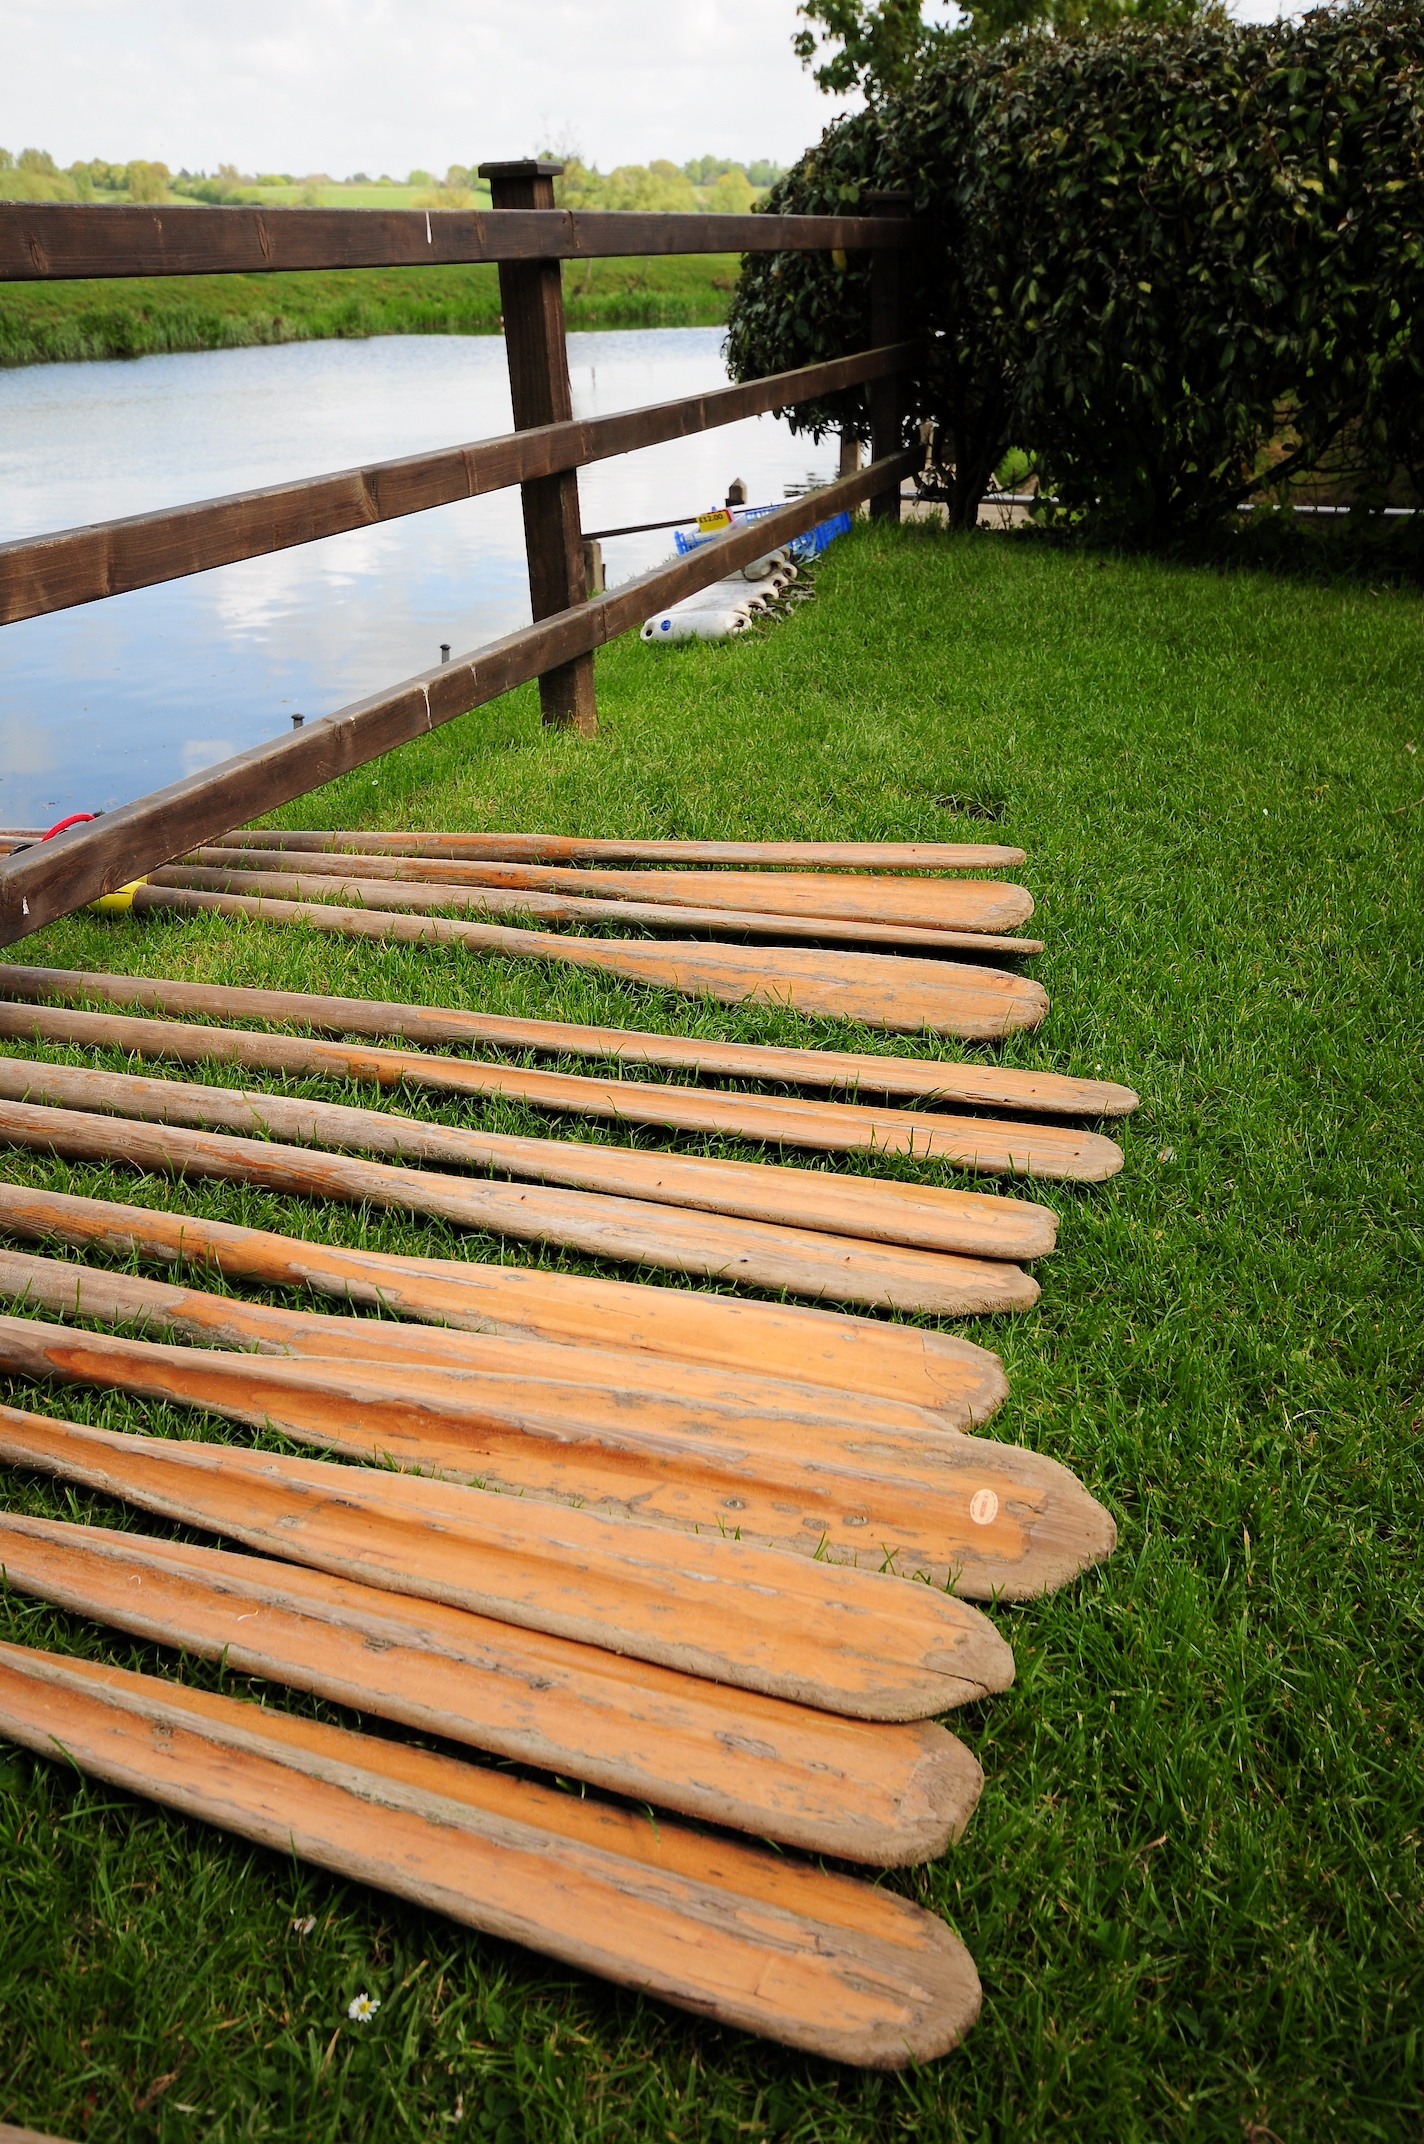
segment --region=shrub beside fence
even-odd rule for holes
[[[971,522],[987,476],[1011,445],[1028,449],[1058,509],[1120,536],[1159,541],[1218,519],[1266,482],[1343,464],[1367,498],[1402,476],[1417,489],[1424,471],[1424,8],[1383,0],[1268,26],[1216,25],[1066,41],[1036,35],[947,51],[905,92],[833,127],[770,195],[771,208],[850,212],[866,189],[894,184],[910,190],[925,241],[912,272],[911,313],[935,338],[919,379],[920,413],[937,423],[953,519]],[[731,349],[737,370],[761,373],[864,344],[866,271],[808,255],[794,261],[748,260],[733,311]],[[844,402],[798,413],[802,425],[845,422]]]

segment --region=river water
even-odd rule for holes
[[[289,729],[294,711],[313,718],[435,664],[442,641],[461,653],[529,621],[518,493],[494,494],[0,630],[0,826],[45,825],[72,811],[111,807]],[[434,336],[327,342],[0,371],[0,541],[485,437],[512,428],[503,339]],[[753,505],[780,501],[789,487],[835,474],[836,442],[795,439],[783,423],[765,416],[585,469],[579,477],[583,526],[595,530],[701,511],[721,503],[731,478],[745,478]],[[726,384],[719,327],[570,335],[574,412],[593,416]],[[671,531],[605,543],[610,585],[649,569],[672,551]]]

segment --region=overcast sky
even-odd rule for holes
[[[242,170],[390,174],[524,155],[553,142],[602,165],[708,154],[789,161],[817,136],[838,105],[819,93],[791,51],[796,0],[393,0],[296,0],[256,9],[215,0],[5,0],[0,145],[47,148],[63,166],[79,158],[158,158],[177,171],[234,163]],[[1233,12],[1259,20],[1279,12],[1271,0],[1240,0]]]

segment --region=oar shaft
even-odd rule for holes
[[[458,1761],[95,1664],[5,1646],[0,1649],[0,1735],[32,1750],[224,1829],[287,1858],[296,1857],[688,2010],[822,2056],[886,2069],[936,2057],[960,2040],[979,2012],[979,1981],[964,1945],[926,1912],[873,1890],[820,1872],[760,1871],[751,1849],[694,1839],[669,1822],[666,1849],[638,1845],[655,1827],[631,1813],[597,1810],[524,1781],[500,1782],[506,1793],[491,1807],[491,1775]]]
[[[263,1021],[379,1040],[398,1036],[426,1048],[460,1045],[573,1056],[690,1072],[702,1078],[729,1078],[817,1088],[861,1090],[908,1100],[929,1100],[1048,1116],[1113,1117],[1131,1113],[1139,1100],[1133,1090],[1112,1082],[999,1066],[989,1059],[974,1063],[778,1047],[503,1016],[474,1011],[165,979],[0,964],[0,994],[18,1000],[94,1001],[180,1015]]]
[[[570,894],[491,887],[392,882],[347,871],[339,876],[248,867],[173,865],[148,873],[146,884],[297,901],[339,900],[369,909],[433,914],[453,908],[491,915],[529,916],[542,924],[621,924],[655,933],[761,939],[782,943],[863,945],[885,953],[901,946],[928,953],[961,952],[1024,955],[1043,951],[1042,942],[971,931],[791,915],[720,906],[702,908],[617,898],[582,898]]]
[[[1012,1672],[1009,1650],[986,1617],[948,1594],[710,1534],[689,1535],[406,1474],[93,1428],[0,1407],[0,1457],[290,1561],[736,1686],[860,1718],[916,1719],[1006,1684]]]
[[[301,1197],[330,1197],[425,1215],[524,1241],[561,1243],[591,1256],[649,1265],[838,1301],[953,1315],[994,1313],[1031,1307],[1039,1285],[1018,1266],[761,1224],[576,1190],[465,1179],[287,1144],[192,1128],[216,1122],[302,1131],[300,1117],[260,1096],[224,1105],[220,1090],[194,1089],[191,1103],[173,1083],[0,1060],[0,1095],[35,1094],[61,1106],[0,1099],[0,1140],[74,1158],[119,1161],[143,1168],[258,1184]],[[93,1104],[116,1114],[92,1114]]]
[[[883,1865],[901,1865],[937,1855],[962,1831],[977,1800],[983,1773],[961,1742],[934,1723],[869,1723],[843,1719],[446,1607],[259,1557],[6,1513],[0,1515],[0,1560],[8,1587],[133,1634],[436,1735],[625,1796],[805,1850]]]
[[[121,1325],[242,1352],[374,1366],[383,1374],[441,1369],[489,1375],[543,1376],[591,1395],[621,1393],[685,1408],[727,1410],[742,1424],[779,1419],[914,1432],[939,1439],[947,1430],[937,1414],[893,1398],[850,1392],[754,1371],[690,1363],[636,1349],[551,1343],[534,1337],[398,1323],[390,1318],[341,1317],[288,1309],[84,1264],[0,1249],[0,1295],[66,1321]],[[9,1209],[0,1199],[0,1226],[12,1225]]]
[[[722,842],[683,840],[613,840],[521,833],[314,831],[244,828],[225,835],[222,845],[244,844],[290,850],[510,859],[534,862],[694,865],[859,871],[930,871],[1015,867],[1027,861],[1023,849],[993,844],[781,842]]]
[[[216,1413],[259,1430],[268,1424],[316,1449],[674,1529],[735,1528],[743,1540],[853,1566],[864,1560],[977,1599],[1033,1597],[1053,1590],[1111,1551],[1112,1522],[1067,1470],[1040,1454],[982,1439],[946,1438],[908,1430],[849,1428],[823,1419],[766,1415],[748,1420],[729,1407],[688,1408],[658,1395],[606,1392],[529,1371],[476,1373],[274,1358],[95,1334],[30,1318],[0,1316],[0,1366],[27,1378],[84,1384]]]
[[[1019,1199],[765,1163],[749,1163],[454,1128],[360,1108],[314,1104],[294,1118],[315,1141],[477,1169],[786,1225],[990,1257],[1031,1260],[1054,1249],[1057,1219],[1048,1208]],[[430,1060],[418,1053],[57,1008],[0,1004],[0,1038],[79,1045],[159,1062],[230,1065],[271,1073],[368,1081],[387,1088],[402,1082],[445,1092],[518,1094],[522,1075],[502,1068],[471,1067],[463,1060]],[[576,1077],[535,1073],[532,1084],[558,1082],[549,1103],[582,1103],[585,1089],[614,1117],[622,1116],[622,1095]],[[1049,1141],[1072,1137],[1052,1127]],[[621,1083],[636,1097],[636,1082]]]
[[[360,859],[307,852],[279,867],[280,852],[242,845],[233,836],[226,844],[197,849],[183,862],[205,868],[233,870],[287,869],[309,874],[450,886],[504,887],[603,900],[672,904],[683,909],[723,908],[764,914],[898,926],[952,934],[996,933],[1012,929],[1033,914],[1033,900],[1025,889],[998,881],[853,877],[848,875],[725,871],[614,871],[366,854]]]
[[[689,1132],[710,1132],[825,1151],[886,1151],[956,1161],[977,1172],[1099,1182],[1121,1169],[1122,1151],[1111,1139],[1059,1125],[1010,1124],[983,1118],[952,1118],[801,1098],[781,1098],[554,1072],[360,1044],[0,1001],[0,1036],[93,1045],[153,1059],[190,1063],[229,1062],[256,1069],[522,1100],[540,1108]],[[811,1226],[848,1226],[851,1233],[991,1255],[1032,1258],[1053,1247],[1054,1223],[1049,1211],[950,1191],[779,1168],[637,1153],[620,1164],[639,1173],[640,1195]],[[581,1150],[494,1134],[464,1135],[483,1139],[485,1155],[512,1172],[587,1183],[560,1171],[608,1169],[613,1163],[608,1148]],[[1016,1217],[1029,1231],[1017,1238],[983,1231]],[[521,1154],[540,1164],[532,1171],[518,1166]]]
[[[757,1002],[788,1005],[806,1014],[847,1019],[892,1032],[952,1034],[969,1039],[993,1039],[1040,1024],[1049,1006],[1041,985],[1007,971],[891,955],[807,949],[783,945],[743,948],[693,940],[647,941],[576,937],[489,924],[337,906],[324,901],[301,903],[140,884],[132,896],[133,913],[221,914],[312,929],[351,938],[457,945],[487,953],[573,965],[697,997],[710,996],[728,1003]]]
[[[890,1399],[928,1410],[948,1430],[971,1429],[991,1417],[1008,1394],[999,1356],[955,1335],[797,1305],[465,1260],[420,1259],[297,1239],[183,1212],[129,1205],[0,1181],[0,1227],[12,1235],[207,1272],[266,1288],[311,1292],[422,1324],[549,1345],[617,1350],[650,1365],[663,1362],[814,1384],[828,1392]]]

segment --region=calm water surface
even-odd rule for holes
[[[0,634],[0,825],[46,824],[70,811],[112,806],[288,729],[295,710],[313,718],[434,664],[444,641],[460,653],[529,621],[518,493],[508,491],[6,628]],[[488,436],[512,428],[503,339],[440,336],[306,344],[0,371],[0,541]],[[720,503],[733,476],[745,477],[753,504],[782,499],[787,485],[834,475],[835,443],[794,439],[784,424],[766,416],[581,471],[582,522],[589,530],[696,512]],[[570,335],[575,414],[601,414],[725,384],[720,328]],[[605,544],[610,584],[647,570],[672,551],[668,531]]]

